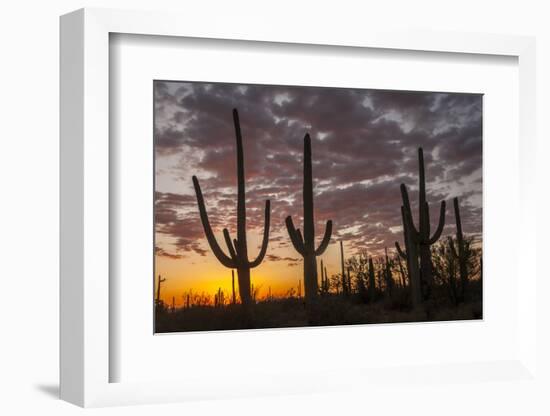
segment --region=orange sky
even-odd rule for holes
[[[155,260],[156,273],[155,282],[155,290],[158,274],[167,279],[161,286],[161,297],[164,302],[171,305],[174,296],[176,306],[182,305],[184,295],[191,290],[195,293],[205,292],[212,295],[220,288],[225,292],[226,296],[231,295],[231,270],[223,266],[209,250],[206,255],[202,256],[192,252],[187,254],[182,258],[173,258],[156,255]],[[273,296],[284,295],[292,286],[297,290],[298,283],[303,277],[303,271],[301,258],[292,248],[268,249],[268,254],[275,251],[280,257],[286,256],[299,258],[298,265],[280,261],[270,261],[267,257],[258,268],[251,269],[251,282],[256,288],[260,286],[259,298],[267,294],[270,286]],[[323,255],[318,260],[318,266],[322,259],[329,275],[340,273],[340,254],[339,245],[333,240]],[[251,259],[255,256],[258,250],[259,236],[255,233],[248,233],[249,247],[255,247],[249,250]],[[236,291],[238,296],[237,274],[235,270]],[[218,241],[222,243],[223,237],[218,234]],[[156,245],[163,245],[158,240]],[[160,234],[158,238],[163,239]]]

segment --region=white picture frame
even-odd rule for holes
[[[536,378],[536,270],[534,261],[526,261],[531,254],[524,242],[535,241],[536,218],[526,210],[535,199],[534,185],[529,179],[535,170],[535,42],[533,38],[505,35],[382,31],[368,28],[330,33],[320,28],[287,28],[283,31],[276,25],[219,20],[206,27],[201,20],[185,19],[177,14],[93,9],[83,9],[61,17],[61,312],[60,358],[61,362],[61,398],[82,407],[179,401],[201,398],[250,396],[264,394],[320,392],[350,388],[354,385],[372,386],[379,382],[390,383],[393,377],[404,378],[397,369],[370,369],[368,373],[347,368],[331,369],[322,383],[312,374],[282,373],[254,381],[237,376],[229,387],[226,380],[209,380],[207,375],[194,374],[193,381],[110,383],[110,363],[116,358],[110,349],[109,317],[110,299],[109,277],[111,264],[109,256],[110,220],[110,171],[113,167],[109,152],[109,36],[113,33],[178,37],[275,42],[283,44],[330,45],[336,47],[374,48],[447,53],[516,56],[519,65],[520,215],[517,219],[519,243],[515,249],[517,257],[527,269],[517,295],[519,342],[516,355],[507,360],[460,364],[418,365],[416,376],[423,380],[433,380],[437,374],[475,383],[487,377],[521,381]]]

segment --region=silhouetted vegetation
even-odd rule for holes
[[[396,283],[390,297],[384,288],[377,290],[374,299],[366,297],[356,288],[346,297],[340,291],[337,295],[334,290],[319,297],[313,306],[306,307],[304,298],[296,296],[296,290],[291,290],[281,297],[267,294],[253,304],[254,312],[252,322],[247,322],[247,328],[275,328],[384,323],[482,319],[481,280],[477,277],[469,282],[472,295],[468,301],[456,304],[452,297],[448,277],[444,280],[439,279],[438,266],[434,266],[436,277],[430,301],[424,303],[423,309],[412,308],[409,288]],[[239,304],[226,303],[213,305],[206,302],[202,301],[172,310],[168,308],[157,310],[155,332],[166,332],[229,330],[243,329],[243,319]],[[351,273],[352,278],[357,278],[357,274]],[[202,296],[198,295],[195,299],[199,300]],[[379,266],[384,266],[384,262],[380,262]]]

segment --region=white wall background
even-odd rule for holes
[[[3,2],[0,14],[0,172],[2,196],[0,203],[0,330],[0,413],[8,415],[44,413],[61,415],[79,413],[81,409],[57,400],[58,370],[58,117],[58,16],[81,7],[104,7],[176,10],[186,13],[190,19],[204,19],[205,25],[212,13],[227,15],[237,13],[260,19],[280,21],[282,30],[288,25],[325,25],[328,30],[338,30],[339,25],[368,25],[370,21],[408,27],[430,27],[434,29],[536,35],[538,40],[538,85],[539,173],[538,178],[541,197],[537,207],[540,225],[538,250],[542,259],[548,245],[544,237],[549,231],[547,216],[550,189],[547,172],[550,130],[545,120],[550,114],[550,27],[544,1],[467,0],[453,1],[403,0],[302,2],[277,0],[268,3],[234,0],[229,2],[149,0],[73,1],[63,0]],[[502,382],[481,389],[465,384],[419,388],[395,398],[389,386],[385,396],[370,397],[367,390],[362,397],[338,393],[322,396],[267,398],[201,403],[93,410],[100,414],[143,414],[171,412],[190,415],[227,414],[340,414],[350,412],[380,414],[441,414],[451,415],[478,414],[548,414],[550,406],[545,399],[549,388],[533,389],[530,384],[516,386]],[[548,367],[550,306],[539,301],[540,314],[541,366]],[[427,396],[424,409],[409,409],[407,394]],[[540,294],[549,293],[549,283],[543,279],[537,289]]]

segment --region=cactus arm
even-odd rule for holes
[[[407,219],[404,206],[401,206],[402,223],[403,225],[404,240],[405,246],[407,246],[409,237],[409,228],[407,225]]]
[[[225,229],[224,227],[223,232],[224,238],[232,259],[236,264],[237,261],[237,255],[230,236],[229,232],[226,227]]]
[[[264,231],[262,243],[260,251],[258,255],[254,261],[249,264],[251,268],[257,267],[263,260],[265,256],[267,249],[269,237],[270,219],[270,200],[266,200],[265,213],[264,227]]]
[[[304,239],[303,237],[300,229],[297,229],[297,232],[298,240],[302,246],[303,248],[304,246],[304,253],[305,251],[305,246]]]
[[[226,267],[231,268],[235,267],[233,260],[225,254],[218,244],[213,232],[211,226],[209,222],[208,215],[205,207],[204,200],[200,186],[199,182],[196,176],[193,176],[192,180],[194,185],[201,220],[206,237],[210,247],[213,253],[220,262]]]
[[[438,226],[435,232],[431,238],[430,237],[429,244],[431,245],[435,243],[440,237],[442,233],[445,223],[445,217],[446,205],[445,201],[442,201],[441,204],[440,210],[440,214]]]
[[[332,231],[332,221],[328,220],[326,224],[324,236],[322,241],[319,246],[315,252],[315,256],[319,256],[323,254],[327,248],[330,242]]]
[[[415,228],[413,220],[411,211],[404,208],[403,213],[405,221],[405,225],[407,234],[415,244],[419,244],[421,239],[421,235],[419,231]]]
[[[293,245],[295,249],[300,255],[304,256],[304,247],[303,240],[299,231],[294,226],[291,215],[285,219],[285,222],[289,236]]]
[[[424,207],[425,207],[423,212],[424,214],[424,218],[423,222],[424,222],[423,226],[424,228],[420,230],[423,235],[428,241],[430,238],[430,232],[431,234],[430,228],[431,224],[430,223],[430,210],[428,202],[424,202]]]
[[[402,183],[400,186],[401,196],[402,196],[403,206],[406,210],[411,211],[410,203],[407,190],[406,185]]]
[[[403,250],[401,248],[398,242],[396,240],[395,245],[396,249],[399,255],[400,256],[405,260],[407,260],[407,256]]]
[[[416,239],[419,233],[415,227],[414,222],[412,218],[412,213],[409,199],[407,189],[405,184],[401,184],[400,188],[403,202],[404,214],[405,219],[406,219],[409,226],[409,230]]]

